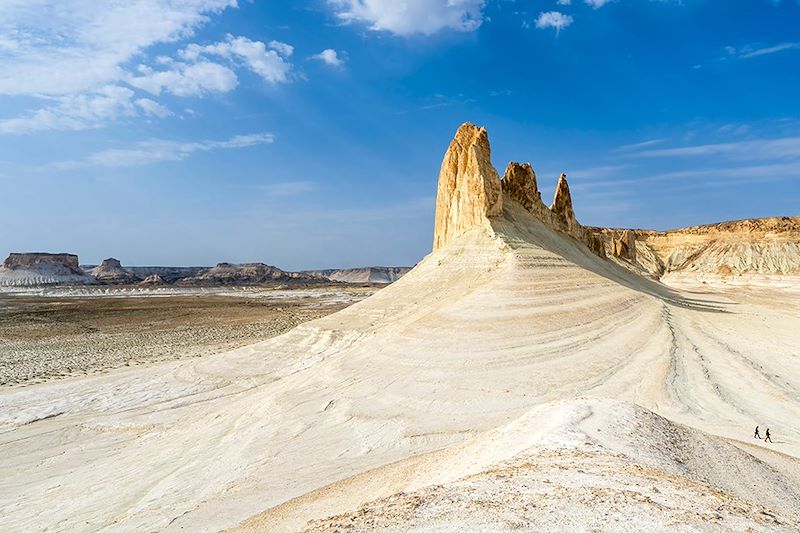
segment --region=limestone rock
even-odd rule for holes
[[[95,279],[85,273],[80,267],[77,255],[64,253],[57,254],[37,252],[33,253],[11,253],[0,268],[0,286],[29,286],[71,284],[89,284],[96,283]]]
[[[553,202],[550,208],[555,217],[556,222],[564,227],[567,232],[573,232],[578,228],[578,224],[575,215],[568,183],[566,178],[566,174],[562,173],[559,178],[554,196]]]
[[[611,251],[614,256],[628,261],[632,263],[636,263],[636,236],[634,231],[626,229],[621,231],[618,235],[614,235],[611,242]]]
[[[319,277],[333,281],[337,281],[347,283],[372,283],[389,284],[394,282],[411,270],[411,267],[390,267],[375,266],[371,267],[344,269],[330,269],[306,271],[300,273]]]
[[[53,253],[31,252],[33,253],[10,253],[3,263],[4,268],[15,270],[27,268],[37,268],[45,266],[52,267],[57,267],[61,269],[66,273],[75,274],[84,274],[79,265],[78,256],[73,254],[63,253],[53,254]]]
[[[107,283],[119,284],[134,283],[138,282],[140,279],[137,275],[123,268],[119,260],[112,258],[104,259],[101,264],[91,270],[89,273],[98,280]]]
[[[520,203],[525,209],[532,212],[537,207],[541,204],[541,195],[538,189],[535,173],[529,163],[522,163],[510,162],[507,167],[503,178],[501,184],[504,197],[513,199]]]
[[[240,286],[278,284],[300,284],[304,283],[311,284],[324,284],[325,280],[308,274],[289,272],[284,271],[276,267],[262,263],[252,263],[234,264],[223,262],[195,276],[179,280],[178,285],[205,286],[236,285]]]
[[[439,177],[436,208],[433,250],[437,250],[464,233],[474,228],[483,227],[490,229],[488,218],[502,215],[502,195],[500,179],[490,160],[490,146],[486,130],[466,122],[457,131],[444,157]]]
[[[151,274],[143,279],[140,283],[140,285],[154,286],[155,285],[165,285],[168,283],[160,275],[156,274]]]

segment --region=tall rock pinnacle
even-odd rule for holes
[[[568,183],[567,184],[566,175],[562,173],[559,178],[555,193],[553,202],[550,208],[558,224],[563,226],[570,234],[578,228],[578,224],[575,215]]]
[[[541,196],[537,186],[536,175],[529,163],[520,164],[522,163],[511,162],[508,165],[501,183],[504,195],[517,201],[527,210],[532,212],[537,207],[541,204]]]
[[[437,250],[464,233],[476,227],[489,227],[488,217],[498,216],[502,214],[502,195],[500,179],[490,160],[490,146],[486,130],[469,123],[460,125],[445,155],[439,177],[436,208],[433,250]]]

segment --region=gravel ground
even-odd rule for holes
[[[299,324],[337,311],[375,292],[374,287],[347,287],[325,290],[242,291],[229,294],[177,294],[157,297],[112,295],[72,297],[0,294],[0,386],[26,385],[73,376],[105,372],[116,368],[212,354],[264,340],[285,332]]]

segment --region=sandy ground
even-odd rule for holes
[[[111,288],[51,288],[0,292],[0,386],[39,383],[54,379],[104,372],[116,368],[219,353],[276,336],[304,322],[325,316],[374,293],[376,289],[369,287],[337,288],[328,289],[264,290],[255,289],[223,290]]]
[[[492,220],[492,232],[475,229],[428,257],[398,282],[341,312],[304,324],[280,336],[230,352],[0,392],[0,529],[4,531],[191,531],[402,530],[431,531],[556,529],[562,523],[575,530],[792,531],[800,528],[798,457],[800,453],[800,315],[796,297],[785,292],[743,287],[732,293],[705,286],[691,292],[665,287],[598,258],[570,238],[555,233],[509,201],[503,218]],[[771,428],[774,442],[768,445],[751,437],[754,425]]]

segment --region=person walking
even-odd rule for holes
[[[767,428],[765,433],[765,437],[763,441],[772,443],[771,439],[770,434],[769,428]]]
[[[754,438],[762,439],[759,433],[759,426],[757,426],[755,427]]]

